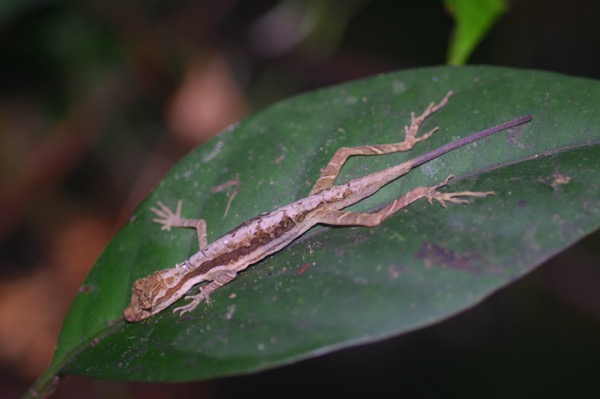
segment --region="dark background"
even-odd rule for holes
[[[230,124],[271,103],[308,90],[382,72],[444,63],[452,22],[440,0],[254,1],[124,1],[4,0],[0,6],[0,398],[18,397],[49,363],[60,327],[71,301],[97,256],[135,207],[177,159]],[[436,326],[376,344],[350,349],[259,374],[191,384],[129,384],[72,377],[61,383],[56,398],[137,397],[141,398],[275,396],[455,397],[600,397],[600,296],[599,237],[596,233],[473,309]],[[470,63],[541,69],[600,79],[600,3],[592,0],[515,0],[470,59]]]

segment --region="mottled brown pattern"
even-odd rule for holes
[[[213,259],[204,263],[198,268],[189,274],[189,279],[206,273],[216,266],[228,264],[232,263],[274,240],[293,228],[297,224],[292,218],[285,216],[277,226],[270,230],[257,230],[253,237],[246,246],[242,241],[240,246],[235,248],[228,252],[224,253]]]
[[[269,243],[282,236],[296,225],[296,221],[286,215],[283,218],[280,223],[270,230],[258,230],[246,246],[242,241],[241,245],[208,261],[205,262],[196,269],[187,274],[185,279],[183,279],[175,286],[167,290],[163,297],[168,298],[176,293],[186,281],[205,274],[214,268],[220,266],[235,263],[237,260],[246,256]],[[261,218],[261,215],[243,224],[230,232],[231,233],[252,221]],[[304,218],[304,213],[300,215]]]

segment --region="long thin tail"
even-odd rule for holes
[[[410,168],[409,170],[444,154],[448,152],[494,134],[502,131],[528,122],[532,120],[532,114],[526,114],[515,119],[471,135],[454,141],[406,162]]]

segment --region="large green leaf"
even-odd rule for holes
[[[237,124],[180,161],[135,212],[130,221],[104,251],[78,295],[64,325],[52,365],[36,387],[43,389],[53,374],[80,374],[98,378],[150,381],[184,381],[251,372],[402,333],[435,323],[472,306],[600,226],[600,112],[600,85],[594,81],[542,72],[483,67],[440,67],[388,74],[309,93],[281,102]],[[178,199],[184,199],[183,216],[206,218],[210,242],[247,219],[304,197],[337,147],[400,141],[411,111],[420,112],[430,101],[438,101],[450,88],[456,92],[447,106],[424,123],[425,130],[438,125],[443,129],[408,153],[352,158],[341,172],[341,181],[409,159],[448,142],[529,112],[534,115],[532,122],[445,155],[424,165],[353,208],[365,211],[385,203],[418,185],[433,185],[452,173],[458,177],[444,190],[496,190],[497,196],[478,199],[468,206],[450,205],[448,209],[421,201],[394,215],[377,228],[315,228],[294,244],[241,273],[235,281],[213,293],[211,306],[203,304],[182,318],[167,310],[143,323],[129,324],[122,321],[122,312],[129,302],[133,281],[159,269],[173,266],[198,250],[194,230],[161,231],[148,209],[159,200],[173,207]],[[211,192],[211,188],[238,175],[242,186],[224,218],[227,194]]]

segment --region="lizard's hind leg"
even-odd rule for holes
[[[462,197],[483,197],[496,194],[493,192],[476,192],[466,191],[450,193],[440,192],[436,190],[446,185],[453,176],[451,174],[446,180],[434,186],[428,187],[419,187],[414,189],[397,199],[391,202],[378,212],[370,213],[365,213],[348,211],[328,210],[319,215],[318,222],[324,224],[342,226],[352,226],[350,225],[372,227],[377,226],[390,216],[421,198],[426,198],[430,204],[434,199],[446,209],[446,202],[461,204],[468,204],[469,201]]]
[[[407,151],[413,148],[415,144],[430,137],[433,133],[439,129],[437,127],[426,133],[417,137],[418,130],[425,119],[446,105],[453,92],[449,91],[443,99],[436,105],[433,101],[420,116],[416,117],[413,111],[411,114],[411,122],[410,126],[405,126],[405,137],[404,141],[392,144],[370,145],[355,147],[343,147],[338,149],[330,161],[308,195],[312,195],[329,188],[333,186],[336,179],[341,169],[348,157],[355,155],[381,155],[390,153]]]

